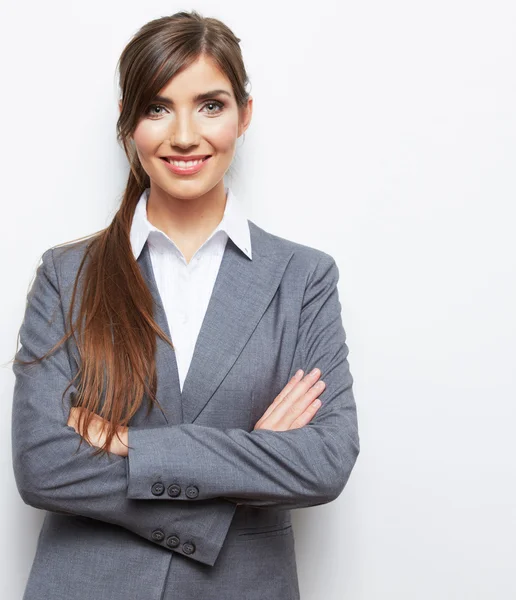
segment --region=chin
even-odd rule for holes
[[[210,181],[209,182],[200,180],[196,181],[192,179],[188,180],[186,179],[183,181],[178,180],[174,182],[164,181],[157,179],[153,180],[153,184],[156,185],[160,188],[167,194],[175,198],[184,200],[197,198],[202,196],[210,191],[218,184],[220,180]]]

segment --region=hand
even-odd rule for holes
[[[109,424],[107,420],[96,414],[93,415],[88,427],[86,437],[82,431],[79,431],[79,419],[81,412],[87,410],[81,407],[72,407],[68,418],[67,425],[73,427],[77,433],[83,436],[88,443],[92,446],[101,447],[105,444],[107,437],[107,429]],[[119,426],[108,448],[108,452],[123,456],[128,456],[128,427],[124,426]]]
[[[325,388],[325,384],[322,380],[318,381],[321,373],[318,368],[315,374],[309,374],[304,377],[302,369],[295,375],[276,398],[256,424],[254,429],[268,429],[276,431],[283,431],[302,427],[309,423],[317,411],[321,404],[317,396],[321,394]]]

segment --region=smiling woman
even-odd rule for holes
[[[173,76],[146,107],[131,136],[139,161],[149,176],[164,193],[183,198],[194,193],[198,196],[206,189],[220,197],[220,182],[230,166],[236,149],[236,141],[249,126],[252,113],[252,98],[248,97],[244,107],[239,107],[227,76],[210,56],[202,54]],[[199,198],[198,205],[206,204],[207,198]],[[123,99],[119,109],[123,112]],[[170,172],[178,177],[171,178]]]
[[[182,12],[146,23],[121,53],[118,135],[131,167],[122,203],[109,226],[85,239],[47,249],[29,293],[13,369],[16,377],[12,417],[13,467],[20,495],[27,504],[47,511],[23,599],[178,600],[184,598],[239,600],[299,600],[291,510],[331,502],[343,491],[359,452],[357,417],[337,285],[340,274],[334,259],[323,251],[273,235],[247,219],[232,190],[223,181],[234,157],[237,141],[250,125],[253,103],[237,37],[223,22],[195,13]]]

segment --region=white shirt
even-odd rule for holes
[[[197,339],[205,314],[222,259],[227,241],[229,237],[248,258],[252,260],[249,223],[243,210],[229,186],[225,187],[226,197],[226,205],[222,220],[208,238],[195,253],[189,263],[175,243],[161,230],[150,223],[147,218],[147,204],[150,188],[145,189],[139,200],[134,213],[130,234],[131,245],[136,260],[139,256],[147,239],[155,278],[165,311],[176,355],[181,391],[189,368]]]

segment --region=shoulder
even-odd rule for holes
[[[45,250],[41,257],[43,267],[54,269],[61,274],[66,273],[73,273],[77,272],[78,268],[86,253],[91,243],[97,237],[97,233],[71,242],[58,244],[50,247]]]
[[[95,239],[97,234],[93,234],[75,241],[67,242],[54,245],[44,250],[41,258],[45,261],[54,261],[58,263],[63,260],[82,260],[82,258],[86,252],[91,242]]]
[[[321,249],[304,244],[270,233],[249,220],[249,224],[252,240],[252,252],[256,249],[259,254],[265,254],[275,256],[285,256],[290,257],[289,266],[290,269],[296,269],[310,278],[316,273],[323,272],[334,271],[338,278],[338,269],[334,257]]]

